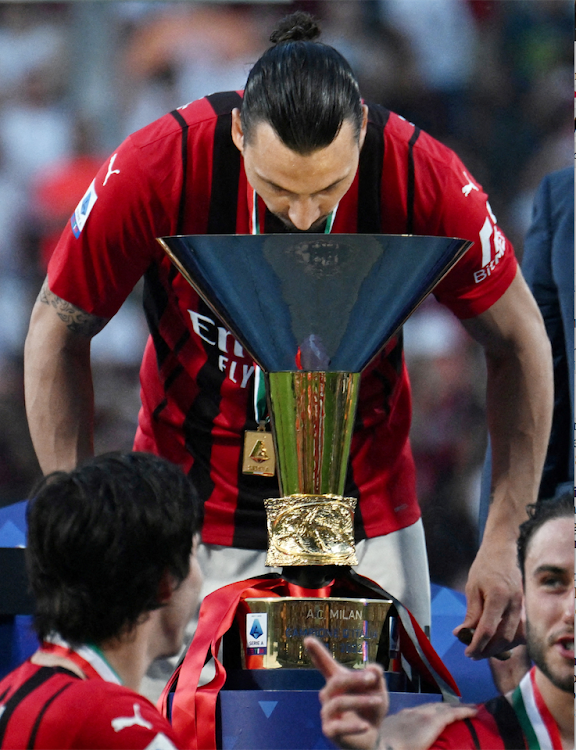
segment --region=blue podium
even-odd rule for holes
[[[27,589],[27,580],[25,568],[24,551],[26,536],[25,512],[27,503],[25,501],[0,508],[0,678],[24,661],[39,646],[31,627],[31,615],[33,611],[33,601]]]
[[[324,684],[323,676],[315,669],[278,669],[274,670],[233,670],[228,673],[226,685],[220,692],[217,719],[218,747],[224,750],[316,750],[336,747],[322,735],[318,693]],[[390,694],[390,712],[394,713],[400,710],[429,702],[437,702],[442,699],[441,694],[398,692],[394,683],[395,675],[387,675]]]
[[[321,734],[319,692],[325,682],[319,672],[312,669],[278,669],[274,670],[228,670],[226,683],[219,696],[217,719],[218,747],[224,750],[319,750],[336,747]],[[464,656],[464,646],[452,634],[452,630],[463,621],[466,609],[465,595],[435,584],[431,586],[432,600],[432,644],[456,680],[464,702],[477,703],[488,700],[497,694],[487,661],[473,662]],[[441,694],[408,692],[397,682],[399,675],[386,674],[390,697],[390,713],[423,704],[442,700]]]

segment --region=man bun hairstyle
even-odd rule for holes
[[[349,64],[342,55],[332,47],[316,41],[320,34],[319,26],[310,14],[299,11],[281,20],[269,39],[273,44],[254,65],[248,77],[241,108],[241,119],[245,142],[250,143],[258,122],[268,122],[285,146],[304,156],[331,144],[346,119],[352,122],[355,136],[359,137],[363,116],[361,98],[357,80]]]
[[[199,530],[200,516],[199,502],[192,483],[178,466],[152,454],[134,452],[102,455],[69,472],[54,472],[43,479],[35,488],[27,509],[28,528],[26,558],[29,582],[36,602],[34,627],[41,641],[54,631],[75,646],[84,643],[101,644],[130,630],[145,618],[148,612],[161,607],[161,585],[167,572],[177,586],[189,573],[193,536]]]
[[[314,41],[320,36],[321,32],[317,23],[311,15],[301,11],[297,11],[282,19],[275,30],[270,36],[270,41],[275,45],[283,42],[292,41]]]

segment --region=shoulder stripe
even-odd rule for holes
[[[421,132],[420,128],[415,126],[413,134],[409,141],[408,158],[407,189],[407,223],[406,230],[407,234],[413,234],[414,203],[415,197],[415,178],[414,165],[413,148]]]
[[[240,172],[240,163],[241,155],[232,140],[231,131],[232,118],[231,110],[241,104],[241,97],[235,92],[224,92],[211,95],[207,99],[218,116],[214,134],[211,193],[208,219],[207,234],[232,234],[236,232],[238,198],[238,188]]]
[[[225,92],[220,92],[212,94],[206,97],[207,101],[209,102],[215,113],[218,116],[230,113],[233,108],[240,108],[242,101],[242,97],[237,91],[229,91]]]
[[[178,110],[174,110],[170,113],[176,120],[182,129],[182,142],[181,149],[182,171],[182,182],[177,221],[177,234],[181,234],[183,226],[186,201],[186,188],[188,160],[188,131],[189,125]]]
[[[2,744],[8,725],[10,719],[14,712],[23,701],[36,690],[51,679],[55,673],[63,673],[80,680],[78,676],[66,669],[50,667],[42,667],[35,673],[15,691],[4,705],[4,710],[0,718],[0,745]]]
[[[498,696],[484,704],[487,711],[493,716],[504,744],[505,750],[522,750],[527,747],[526,740],[516,713],[508,701],[504,696]]]
[[[31,750],[35,747],[36,737],[43,718],[46,712],[50,706],[64,691],[70,687],[72,683],[67,683],[58,691],[48,699],[38,714],[30,735],[27,746],[27,750]]]
[[[475,750],[481,750],[479,739],[474,726],[470,719],[466,718],[468,719],[464,719],[464,722],[471,736],[472,740],[474,744]]]
[[[384,129],[391,113],[383,107],[370,105],[368,128],[360,156],[359,167],[358,202],[357,233],[380,233],[382,229],[381,202],[381,187],[384,153]]]

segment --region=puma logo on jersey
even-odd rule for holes
[[[113,166],[117,156],[117,154],[114,154],[111,158],[108,166],[108,170],[103,184],[104,187],[106,185],[109,178],[111,176],[114,174],[120,174],[120,170],[116,169],[117,170],[113,169]]]
[[[473,190],[479,191],[479,189],[472,181],[465,171],[463,173],[468,182],[462,189],[462,193],[467,197],[471,192]]]
[[[147,729],[152,729],[153,725],[142,717],[140,706],[137,702],[133,704],[134,715],[129,717],[118,717],[112,720],[111,725],[115,732],[119,732],[124,729],[134,726],[140,726]]]

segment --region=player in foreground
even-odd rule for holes
[[[0,681],[0,748],[119,748],[169,750],[177,745],[171,726],[138,691],[142,677],[155,657],[174,655],[181,647],[184,629],[196,605],[202,576],[194,553],[194,538],[200,524],[197,496],[189,480],[177,466],[150,454],[133,453],[102,455],[70,473],[56,472],[46,477],[36,489],[28,509],[27,569],[36,602],[35,627],[42,645],[30,659]]]

